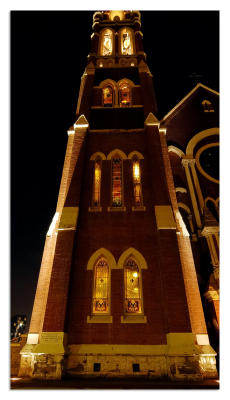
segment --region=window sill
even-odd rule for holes
[[[144,315],[124,315],[126,316],[121,316],[121,323],[147,323],[147,317]]]
[[[124,211],[122,212],[126,211],[126,207],[122,206],[120,207],[109,207],[106,209],[110,212],[111,211]]]
[[[144,206],[132,206],[132,211],[146,211],[146,207]]]
[[[110,315],[90,315],[92,316],[87,316],[87,323],[112,323],[112,316]]]
[[[96,207],[91,206],[93,207],[88,207],[88,211],[91,212],[101,212],[102,211],[102,207],[100,206],[94,206]]]

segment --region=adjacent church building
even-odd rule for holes
[[[144,376],[177,380],[198,380],[217,377],[216,360],[218,349],[219,311],[219,225],[218,221],[219,199],[218,153],[219,145],[219,94],[200,83],[162,119],[158,120],[157,108],[152,75],[146,62],[141,29],[141,16],[139,11],[103,11],[93,15],[93,32],[91,36],[91,48],[80,86],[75,123],[68,129],[68,141],[56,211],[47,234],[27,341],[21,352],[19,375],[42,379],[60,379],[64,376]]]

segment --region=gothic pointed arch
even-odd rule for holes
[[[90,160],[95,160],[100,157],[102,160],[106,160],[106,155],[105,157],[104,153],[100,152],[96,152],[92,154],[90,158]]]
[[[111,269],[116,269],[117,267],[116,261],[112,253],[108,250],[104,248],[100,248],[93,253],[90,258],[87,265],[87,270],[93,270],[95,264],[100,257],[105,257],[108,261],[109,265]]]
[[[132,256],[137,260],[138,264],[141,269],[146,269],[148,268],[147,263],[144,257],[137,249],[130,247],[122,253],[117,263],[117,267],[118,269],[122,269],[124,268],[124,264],[127,258]]]
[[[128,154],[128,159],[134,159],[132,158],[136,156],[140,161],[140,159],[144,159],[143,155],[138,151],[133,151]]]
[[[107,156],[107,160],[111,160],[114,156],[114,155],[118,155],[120,158],[124,160],[128,158],[127,157],[126,155],[122,150],[118,149],[115,149],[111,151]]]

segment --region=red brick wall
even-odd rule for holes
[[[160,142],[157,132],[151,133],[152,137],[150,141],[153,145],[150,150],[149,140],[144,132],[136,133],[93,133],[88,134],[84,175],[77,232],[74,241],[74,249],[70,282],[69,300],[66,321],[66,327],[69,343],[113,343],[160,344],[166,342],[165,332],[190,332],[190,326],[175,230],[157,231],[154,210],[154,204],[169,204],[169,197],[164,173]],[[117,262],[122,252],[131,247],[137,249],[145,258],[148,266],[148,270],[142,270],[144,301],[144,312],[147,317],[147,324],[121,324],[120,320],[123,313],[123,298],[124,294],[123,285],[123,270],[112,270],[111,277],[111,313],[113,317],[113,324],[87,324],[87,316],[91,314],[93,271],[86,271],[87,264],[92,254],[102,246],[111,252]],[[117,147],[127,154],[136,149],[143,154],[144,158],[141,163],[143,198],[143,203],[146,208],[146,212],[135,212],[131,210],[134,204],[132,178],[132,165],[131,160],[124,160],[123,164],[124,180],[124,204],[127,208],[126,212],[108,212],[107,208],[110,204],[111,178],[111,161],[103,161],[102,174],[101,202],[102,212],[89,212],[87,207],[91,206],[93,178],[93,161],[89,161],[92,154],[97,151],[101,151],[106,155]]]

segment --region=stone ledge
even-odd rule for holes
[[[94,315],[90,316],[87,316],[87,323],[112,323],[112,316],[110,315]]]
[[[126,316],[121,316],[121,323],[147,323],[147,317],[144,315],[124,315]]]

